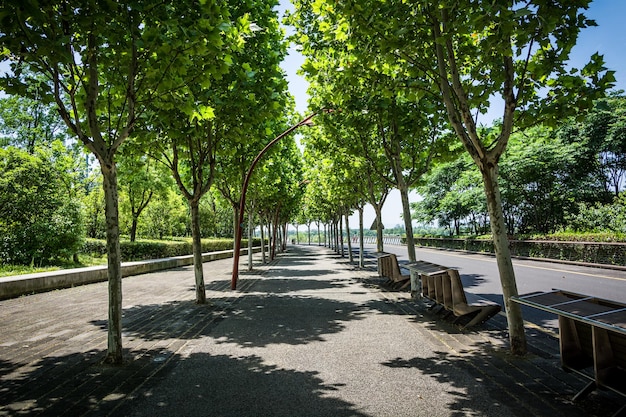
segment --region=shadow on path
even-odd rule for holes
[[[358,411],[354,405],[337,398],[333,398],[333,392],[337,390],[337,386],[326,384],[318,377],[316,372],[305,372],[282,369],[272,365],[264,364],[262,358],[255,355],[236,357],[224,355],[211,356],[204,353],[195,353],[181,361],[166,383],[154,388],[145,387],[131,410],[126,409],[120,416],[217,416],[228,417],[265,416],[367,416]],[[188,388],[183,391],[180,387]]]
[[[306,296],[271,294],[251,294],[235,298],[212,298],[210,304],[198,305],[191,301],[174,301],[161,304],[133,306],[124,310],[123,326],[124,336],[127,340],[139,339],[150,341],[173,339],[187,340],[210,336],[222,343],[234,343],[248,347],[285,343],[295,345],[324,340],[324,335],[338,333],[344,329],[346,321],[359,320],[365,312],[359,304],[325,298]],[[95,320],[90,322],[104,332],[107,328],[107,320]],[[227,323],[221,323],[227,318]]]
[[[92,351],[44,358],[33,364],[29,372],[4,379],[0,394],[0,415],[74,416],[78,415],[147,416],[235,416],[286,415],[311,416],[323,415],[334,416],[364,416],[353,405],[331,396],[336,387],[325,383],[312,372],[301,372],[264,365],[258,356],[236,357],[198,353],[185,357],[162,350],[132,351],[133,358],[123,366],[102,365],[101,361],[105,355],[105,351]]]

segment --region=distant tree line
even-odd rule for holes
[[[626,177],[626,97],[620,93],[614,93],[609,97],[596,101],[594,106],[581,120],[569,119],[556,128],[537,126],[512,135],[507,149],[500,163],[500,182],[503,210],[509,235],[551,234],[558,231],[589,232],[609,231],[626,234],[626,196],[624,192]],[[488,234],[490,229],[485,197],[479,173],[466,155],[460,155],[455,159],[435,166],[416,190],[424,199],[412,204],[414,219],[423,224],[435,224],[451,235],[469,234],[474,235]]]

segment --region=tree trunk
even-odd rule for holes
[[[382,215],[381,210],[379,207],[375,206],[374,209],[375,209],[376,219],[377,242],[377,252],[384,252],[383,233]]]
[[[271,222],[268,216],[268,220],[266,225],[267,237],[267,254],[268,262],[272,260],[271,256],[272,240],[272,229]]]
[[[326,247],[327,241],[327,237],[328,233],[327,229],[327,225],[328,224],[324,223],[324,245],[322,246]]]
[[[267,238],[268,242],[267,247],[267,251],[268,261],[270,261],[273,259],[271,253],[273,243],[272,230],[272,224],[268,216],[268,221],[266,226],[267,234]]]
[[[494,245],[503,294],[505,310],[509,327],[509,336],[512,354],[524,355],[527,350],[523,319],[520,305],[510,301],[510,297],[518,295],[514,271],[511,259],[509,244],[502,208],[498,180],[498,168],[495,164],[481,169],[486,194]]]
[[[108,312],[108,349],[105,362],[113,364],[123,364],[122,339],[122,289],[121,256],[119,237],[117,176],[115,163],[111,161],[104,162],[100,160],[103,179],[103,186],[105,198],[105,207],[107,251],[109,305]]]
[[[239,231],[238,226],[239,228],[238,221],[239,213],[239,209],[237,205],[233,205],[233,222],[234,236],[235,238],[233,244],[233,250],[235,250],[236,243],[235,241]]]
[[[364,267],[364,228],[363,207],[359,207],[359,263],[359,267],[362,268]]]
[[[339,215],[339,219],[338,228],[339,226],[338,234],[340,249],[340,253],[342,258],[345,257],[344,242],[343,218],[343,215]]]
[[[253,215],[252,210],[249,210],[248,219],[248,271],[251,271],[253,268],[253,221]]]
[[[325,248],[328,244],[328,248],[332,248],[331,240],[332,230],[330,224],[331,223],[325,223],[324,226],[324,244]]]
[[[325,247],[327,243],[329,249],[332,249],[332,229],[330,221],[329,223],[325,224],[325,229],[324,245]]]
[[[349,261],[351,263],[353,263],[354,259],[353,258],[352,248],[350,231],[349,222],[349,215],[347,214],[346,213],[345,218],[347,242],[348,249]]]
[[[202,251],[200,230],[199,217],[199,201],[195,199],[189,201],[191,213],[192,233],[194,268],[194,272],[196,288],[196,304],[206,304],[206,296],[203,272]]]
[[[332,227],[330,221],[329,223],[325,224],[325,230],[324,245],[325,247],[327,243],[328,244],[328,248],[332,249]]]
[[[340,216],[340,220],[337,221],[335,225],[335,237],[336,251],[339,255],[340,252],[343,257],[342,250],[342,238],[341,234],[343,234],[341,217]]]
[[[278,221],[278,211],[276,211],[274,218],[274,220],[272,226],[272,242],[270,259],[273,260],[276,258],[276,253],[278,234],[278,227],[279,227],[277,223]]]
[[[130,240],[131,242],[135,242],[136,240],[136,234],[138,223],[138,216],[133,215],[132,218],[130,233]]]
[[[411,213],[410,208],[408,187],[403,187],[400,190],[403,213],[404,225],[405,223],[407,249],[409,261],[412,262],[416,261],[416,257],[415,244],[412,226]]]
[[[263,264],[267,263],[265,248],[265,238],[263,221],[260,222],[261,246],[262,262]]]
[[[319,222],[317,222],[317,228],[318,246],[322,245],[321,244],[321,234]]]

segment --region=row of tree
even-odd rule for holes
[[[529,129],[541,124],[549,126],[588,107],[610,87],[613,77],[597,54],[580,71],[567,68],[567,58],[580,30],[592,24],[579,13],[589,1],[487,3],[467,0],[405,2],[298,0],[289,21],[297,28],[294,38],[307,58],[303,70],[311,83],[311,107],[319,114],[316,125],[303,137],[305,171],[293,141],[282,142],[259,168],[248,196],[248,213],[257,213],[262,222],[272,222],[275,237],[298,212],[302,224],[317,220],[330,224],[331,245],[338,246],[352,210],[362,211],[368,202],[376,209],[378,241],[382,251],[381,210],[391,188],[400,189],[410,260],[415,260],[408,190],[424,183],[433,164],[452,164],[442,172],[449,175],[454,165],[462,178],[469,164],[474,166],[483,188],[484,201],[495,246],[509,326],[512,352],[522,354],[526,348],[521,311],[509,298],[518,293],[508,247],[507,212],[501,201],[501,160],[516,130],[524,149]],[[70,133],[99,161],[104,201],[109,275],[109,361],[121,362],[121,290],[118,193],[125,194],[131,235],[139,228],[139,218],[162,186],[157,166],[166,168],[187,206],[194,245],[197,302],[205,302],[199,240],[201,235],[200,211],[202,198],[212,191],[229,203],[236,219],[246,170],[265,142],[289,126],[293,108],[279,64],[287,48],[274,11],[275,1],[253,2],[184,0],[173,4],[137,0],[123,4],[85,0],[44,5],[28,0],[3,4],[10,13],[0,14],[2,55],[12,65],[2,84],[5,92],[52,104]],[[488,129],[480,126],[477,118],[493,105],[502,104],[502,122]],[[532,137],[549,139],[540,128]],[[457,158],[465,150],[465,161]]]
[[[100,177],[86,161],[86,155],[78,147],[65,144],[58,140],[44,145],[37,140],[31,153],[16,138],[10,138],[13,145],[0,147],[0,163],[3,173],[0,183],[0,234],[3,238],[0,242],[0,264],[45,265],[73,258],[82,250],[84,238],[105,239],[104,196]],[[129,158],[124,155],[117,163],[119,184],[120,232],[133,242],[137,237],[152,239],[191,236],[191,224],[188,205],[175,184],[171,174],[161,164],[147,157]],[[200,237],[232,237],[234,233],[233,213],[232,206],[214,189],[199,202]],[[14,114],[20,113],[15,107]]]
[[[287,45],[274,8],[278,2],[273,0],[246,2],[224,0],[163,2],[142,0],[123,2],[82,0],[45,3],[19,0],[2,2],[0,45],[2,60],[9,68],[2,79],[3,91],[13,96],[34,100],[55,127],[62,125],[98,162],[103,193],[109,281],[108,362],[122,363],[122,299],[120,257],[120,220],[118,198],[121,189],[128,207],[131,236],[137,232],[139,216],[168,181],[172,181],[187,204],[193,241],[196,301],[202,304],[206,299],[201,259],[200,202],[206,194],[213,191],[229,202],[236,218],[243,177],[250,162],[268,140],[288,126],[293,115],[293,101],[287,92],[287,84],[279,65],[285,55]],[[276,230],[296,204],[301,182],[299,156],[294,141],[285,141],[268,158],[263,170],[258,172],[249,195],[249,207]],[[32,138],[49,139],[58,131],[54,127],[51,137],[31,130]],[[7,136],[8,143],[18,139],[15,128]],[[158,165],[168,170],[171,180],[166,180]],[[35,145],[25,141],[27,150],[36,153]],[[53,112],[47,110],[48,103],[54,106]]]
[[[380,231],[380,208],[391,186],[401,190],[410,261],[415,259],[408,190],[422,181],[432,161],[443,162],[463,148],[480,175],[501,281],[512,353],[523,354],[527,350],[520,307],[510,301],[517,289],[509,248],[506,221],[499,184],[500,159],[506,150],[512,133],[540,124],[552,127],[559,121],[588,107],[612,85],[614,75],[604,67],[602,57],[594,54],[587,65],[579,70],[568,68],[569,54],[581,29],[594,24],[579,12],[590,4],[587,0],[545,2],[539,1],[481,2],[467,0],[433,1],[297,0],[290,21],[296,28],[295,40],[300,44],[306,59],[303,70],[311,84],[312,106],[336,110],[323,118],[321,127],[307,139],[306,156],[314,165],[312,178],[318,182],[322,172],[334,172],[323,182],[331,184],[337,180],[343,186],[325,195],[322,186],[304,201],[336,223],[350,209],[361,209],[365,201],[370,202],[376,211]],[[479,116],[496,106],[501,106],[502,121],[491,129],[483,129],[478,122]]]

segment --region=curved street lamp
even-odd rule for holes
[[[249,180],[255,167],[264,154],[274,145],[283,138],[288,135],[299,127],[312,124],[312,118],[320,112],[314,112],[286,130],[279,135],[266,145],[255,158],[248,170],[243,183],[239,205],[238,226],[237,234],[235,240],[235,247],[233,257],[234,258],[231,285],[231,290],[235,290],[237,285],[241,244],[243,228],[243,222],[245,207],[245,201]],[[330,111],[325,109],[324,111]]]

